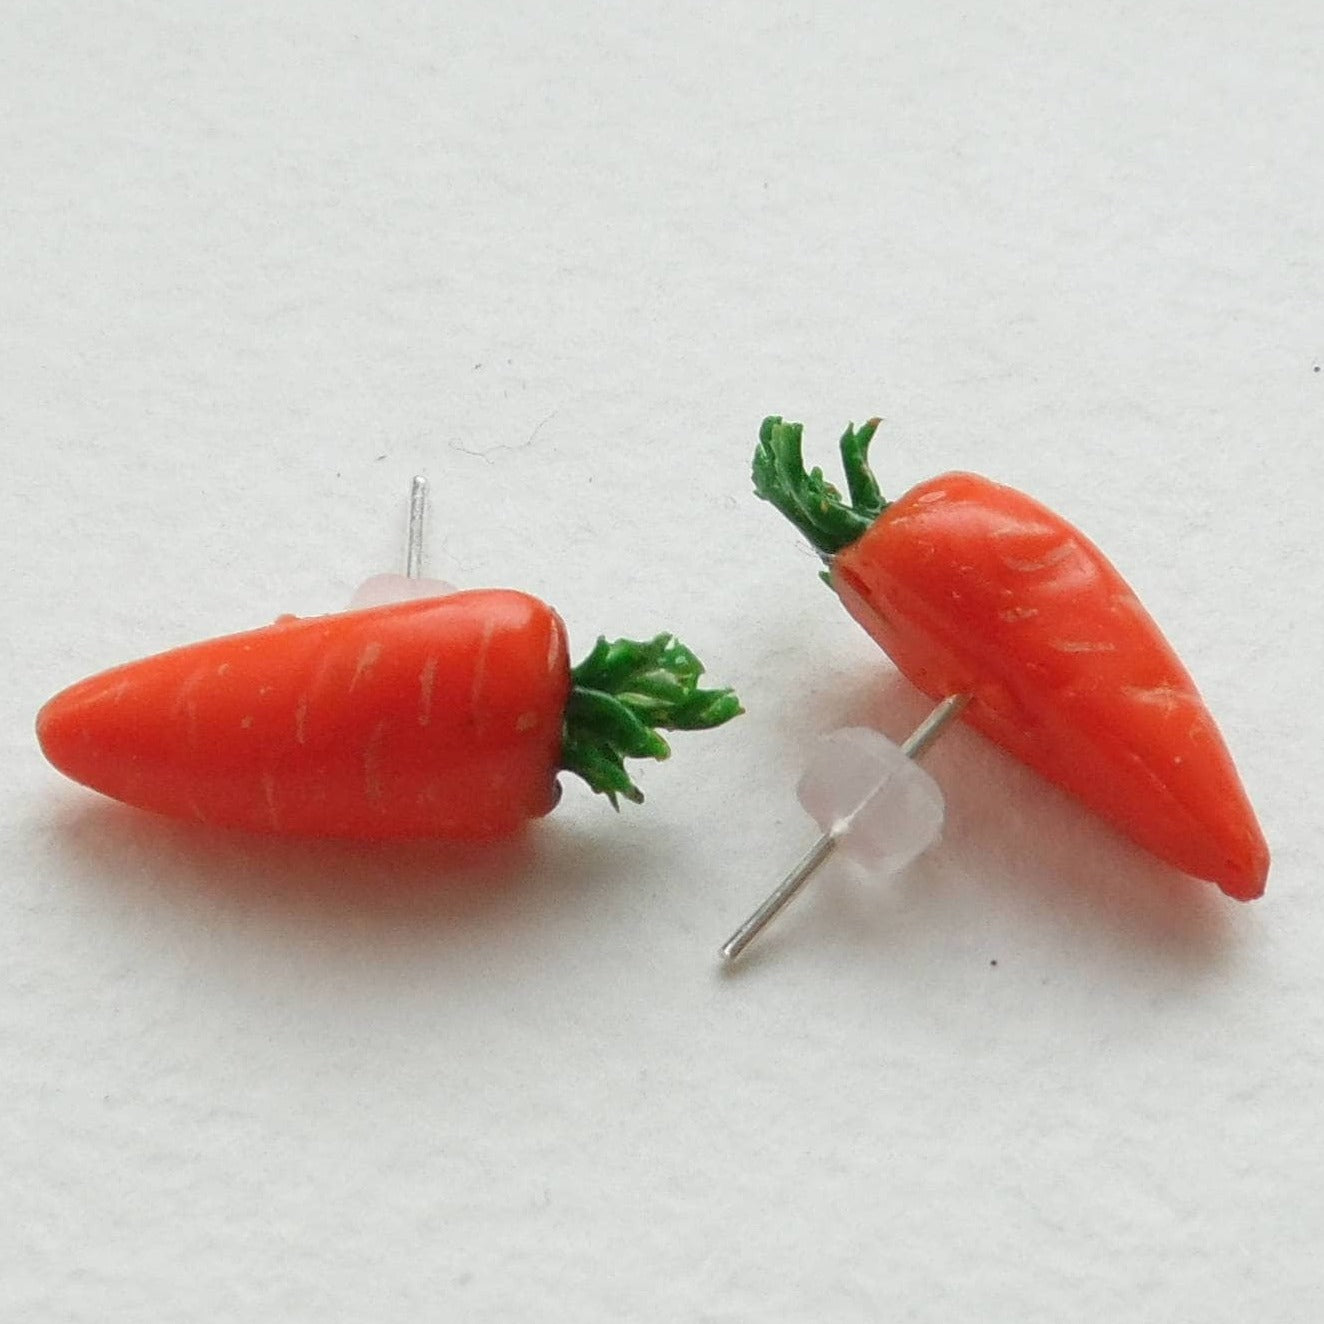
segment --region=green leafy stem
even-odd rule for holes
[[[697,686],[705,668],[693,653],[669,633],[645,642],[600,638],[590,654],[572,670],[572,688],[565,715],[561,767],[583,778],[593,790],[604,794],[619,809],[618,796],[639,804],[644,797],[623,765],[626,758],[666,759],[672,751],[658,730],[697,730],[718,727],[744,711],[731,689],[704,690]]]
[[[881,420],[873,417],[858,429],[849,424],[839,443],[849,497],[849,503],[835,486],[826,480],[820,467],[806,472],[802,452],[802,426],[772,415],[763,421],[752,470],[755,493],[789,518],[821,554],[828,558],[860,538],[887,506],[868,461],[869,448]]]

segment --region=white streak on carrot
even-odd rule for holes
[[[296,741],[301,746],[306,743],[306,722],[309,705],[308,698],[306,694],[301,697],[295,712],[295,728],[294,732]]]
[[[470,697],[470,706],[475,715],[475,723],[481,731],[484,724],[481,718],[479,704],[481,692],[486,680],[488,660],[492,639],[495,632],[495,621],[487,620],[484,625],[479,645]]]
[[[990,537],[995,538],[1050,539],[1060,536],[1060,530],[1045,524],[1015,520],[990,531]]]
[[[429,725],[431,717],[433,698],[438,661],[436,657],[429,657],[425,663],[420,674],[420,685],[421,697],[418,721],[420,726],[425,727]]]
[[[1000,553],[999,558],[1007,569],[1020,573],[1032,573],[1053,567],[1072,555],[1075,548],[1074,543],[1069,541],[1049,550],[1036,559],[1027,559]]]
[[[554,621],[549,623],[548,670],[549,674],[555,673],[562,663],[562,650],[560,633]]]
[[[1039,609],[1021,606],[1008,609],[998,612],[999,618],[1005,622],[1014,622],[1033,618],[1039,616]]]
[[[196,669],[181,684],[177,693],[174,711],[175,718],[184,716],[186,740],[190,749],[196,749],[199,741],[197,703],[195,695],[198,688],[208,677],[208,671],[201,669]]]
[[[350,683],[349,692],[353,692],[360,679],[368,675],[375,664],[381,656],[382,646],[379,642],[372,641],[365,646],[358,660],[356,669]]]
[[[1182,706],[1191,704],[1195,698],[1191,694],[1167,685],[1150,687],[1125,686],[1122,692],[1129,698],[1139,703],[1158,707],[1162,709],[1165,715],[1170,715]]]
[[[118,705],[129,691],[131,687],[130,682],[126,680],[122,680],[113,686],[93,691],[85,702],[93,704],[108,703],[112,705]]]
[[[1116,643],[1111,641],[1052,641],[1050,646],[1057,651],[1067,653],[1102,653],[1116,651]]]

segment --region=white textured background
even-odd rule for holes
[[[1319,875],[1324,374],[1324,29],[1316,4],[900,4],[126,3],[0,2],[0,661],[5,681],[0,842],[0,1317],[7,1321],[1007,1321],[1305,1321],[1324,1310],[1324,896]],[[521,585],[559,605],[582,652],[595,634],[677,629],[748,702],[748,717],[641,772],[650,804],[616,817],[577,788],[523,846],[450,862],[436,851],[321,849],[192,832],[97,803],[46,768],[29,733],[40,701],[80,675],[149,650],[339,603],[356,579],[397,559],[408,477],[421,469],[437,490],[431,569],[468,583]],[[980,469],[1055,504],[1110,552],[1169,631],[1219,715],[1277,855],[1267,900],[1242,908],[1149,862],[963,730],[930,758],[951,803],[947,843],[895,886],[824,879],[735,978],[717,974],[715,947],[811,838],[792,794],[808,737],[850,716],[901,734],[924,708],[823,590],[795,533],[749,495],[746,463],[767,411],[803,417],[822,461],[847,417],[887,416],[877,464],[890,493],[950,466]]]

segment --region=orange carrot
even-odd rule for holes
[[[107,671],[64,690],[40,710],[37,738],[50,761],[72,779],[131,805],[204,823],[285,834],[370,839],[433,837],[480,840],[502,835],[550,811],[558,799],[557,771],[572,770],[610,797],[642,798],[622,766],[624,756],[665,757],[670,750],[654,728],[713,727],[741,711],[731,692],[698,690],[699,662],[668,635],[645,644],[602,642],[572,674],[563,622],[548,605],[515,590],[480,590],[309,619],[289,618],[262,629],[188,646]]]

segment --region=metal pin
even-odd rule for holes
[[[834,852],[839,838],[835,831],[824,834],[778,885],[774,891],[740,927],[721,949],[721,958],[728,963],[735,961],[745,949],[800,891],[814,873]],[[921,757],[970,701],[971,694],[963,693],[950,696],[939,703],[901,745],[901,752],[913,760]]]
[[[427,495],[427,479],[420,475],[413,477],[410,498],[405,574],[407,578],[418,579],[422,573]]]

